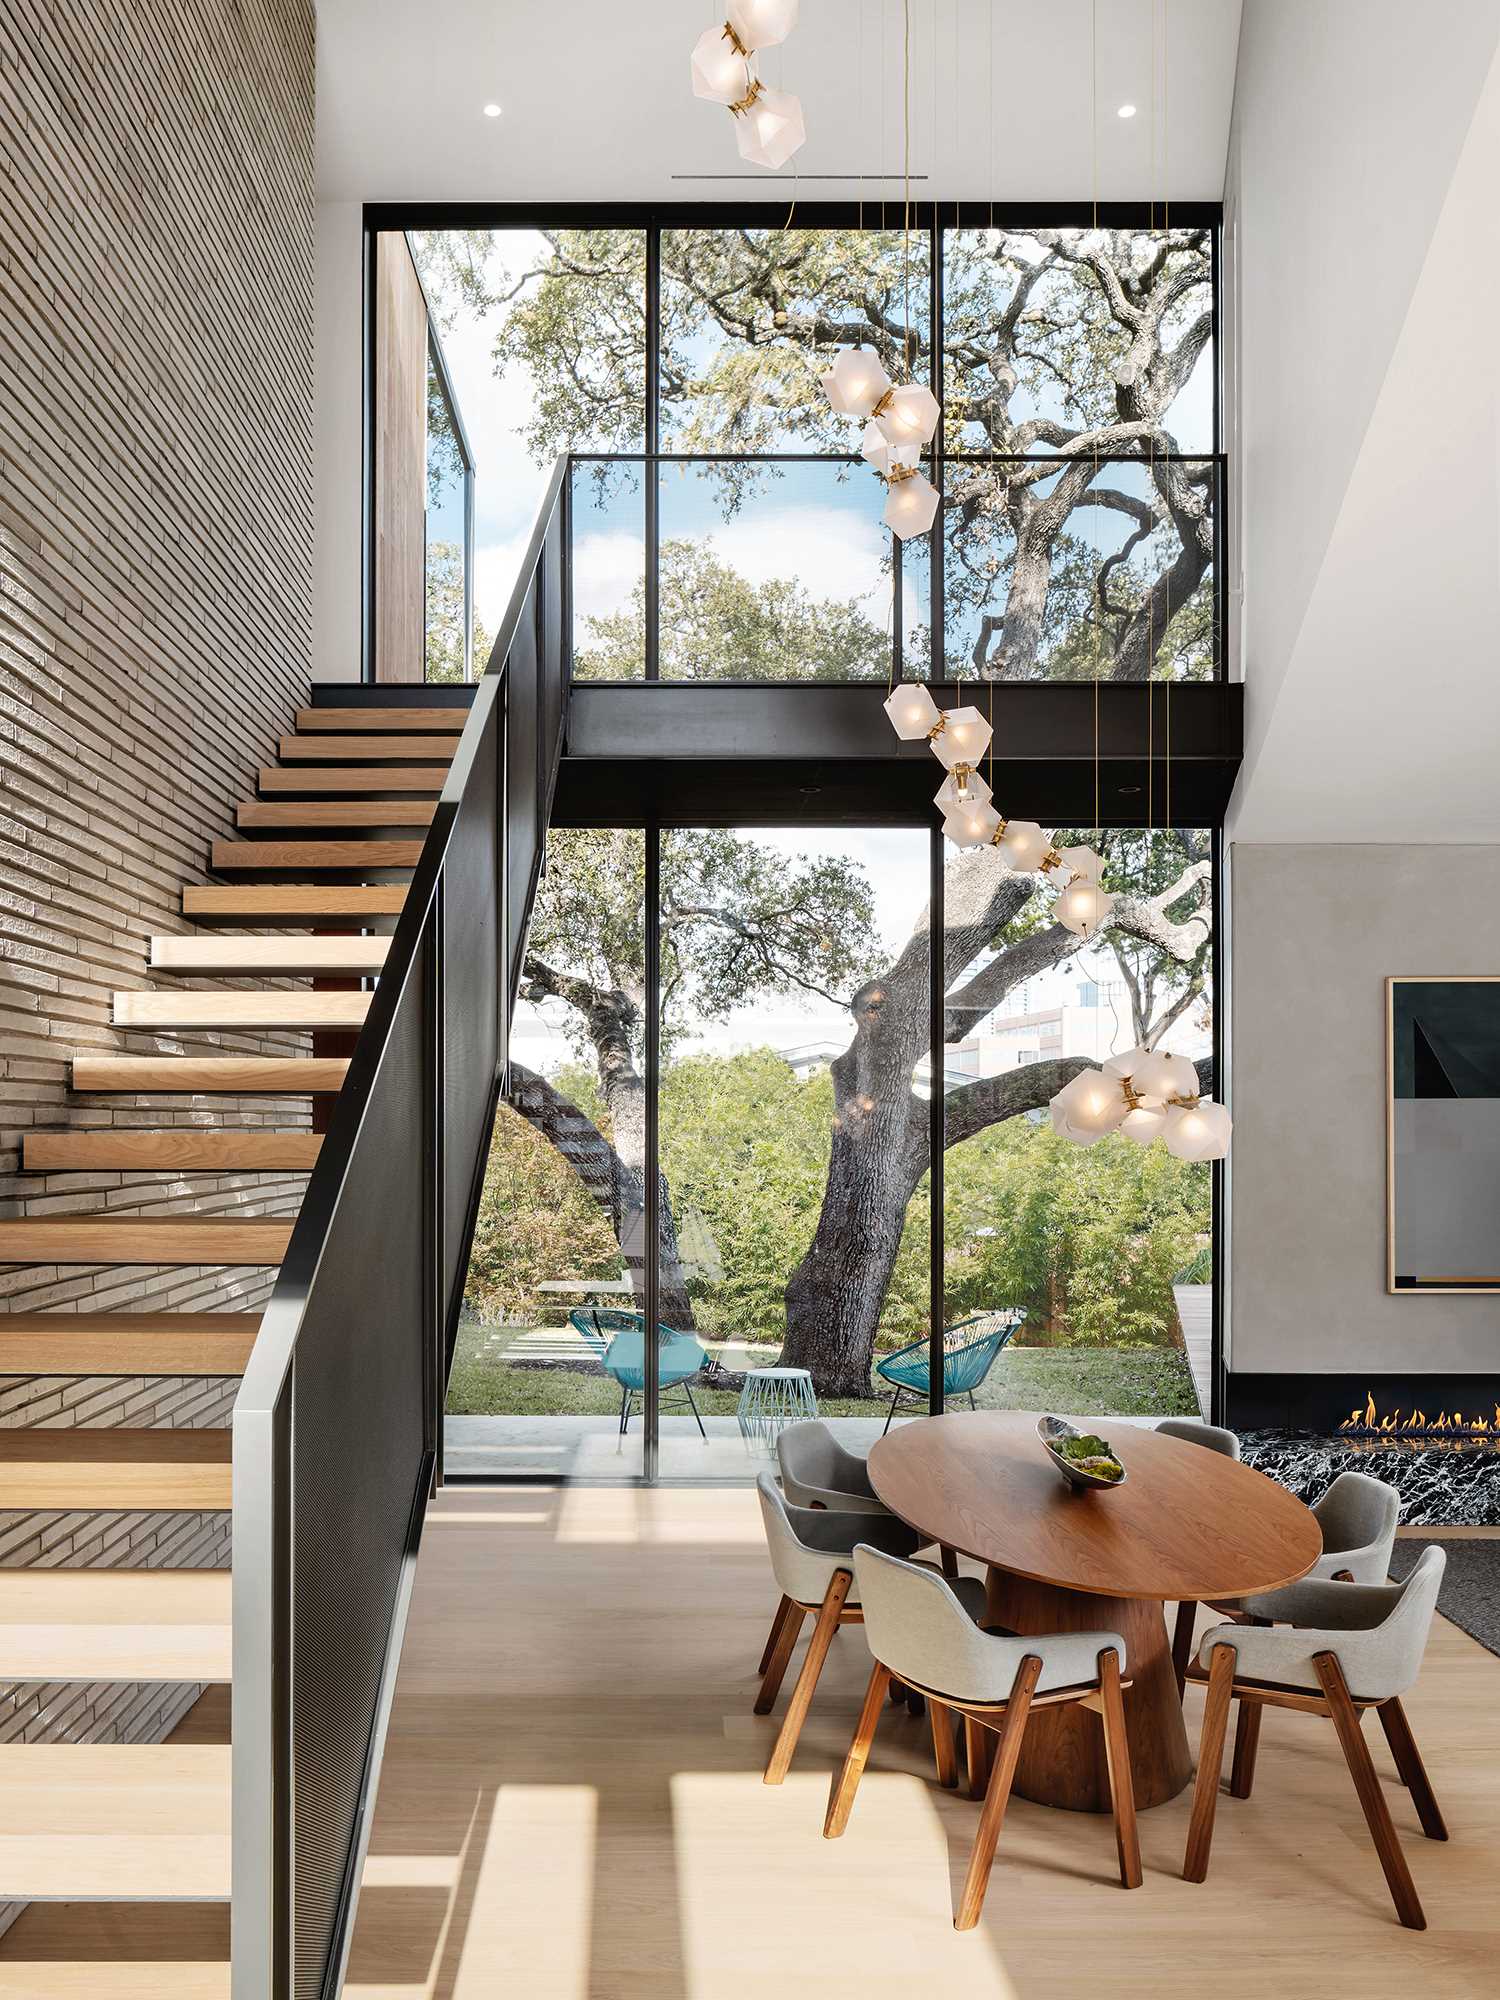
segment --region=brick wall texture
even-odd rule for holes
[[[71,1097],[67,1066],[73,1053],[307,1052],[305,1038],[120,1033],[109,1026],[113,991],[146,986],[149,935],[181,930],[180,889],[204,879],[209,840],[232,832],[233,811],[308,689],[311,667],[314,28],[312,0],[5,0],[0,52],[0,1214],[292,1212],[303,1184],[293,1175],[17,1174],[19,1136],[32,1126],[306,1125],[307,1102]],[[215,1565],[229,1560],[226,1517],[0,1513],[0,1565]],[[248,1309],[265,1296],[265,1272],[0,1266],[0,1310]],[[226,1423],[233,1385],[143,1378],[124,1380],[0,1379],[0,1424],[176,1426]],[[164,1733],[196,1695],[193,1688],[0,1687],[0,1739],[144,1740]]]

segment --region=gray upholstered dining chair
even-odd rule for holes
[[[1241,1455],[1239,1437],[1232,1430],[1196,1419],[1165,1419],[1155,1426],[1158,1433],[1208,1449],[1238,1461]],[[1173,1637],[1172,1654],[1179,1695],[1184,1691],[1187,1670],[1192,1656],[1192,1642],[1197,1610],[1196,1599],[1179,1603]]]
[[[1197,1444],[1236,1460],[1241,1457],[1240,1440],[1234,1431],[1199,1419],[1181,1418],[1169,1418],[1159,1422],[1155,1427],[1160,1434]]]
[[[1324,1552],[1309,1575],[1315,1579],[1339,1576],[1361,1584],[1386,1584],[1400,1509],[1400,1496],[1396,1488],[1371,1476],[1355,1471],[1341,1472],[1311,1509],[1321,1528]],[[1246,1600],[1245,1610],[1254,1612],[1255,1600]]]
[[[1038,1705],[1084,1702],[1101,1715],[1122,1884],[1139,1887],[1142,1877],[1122,1694],[1125,1642],[1109,1630],[1017,1637],[983,1631],[972,1596],[926,1565],[911,1563],[864,1542],[854,1552],[855,1577],[874,1666],[849,1751],[831,1792],[823,1833],[833,1839],[844,1832],[892,1675],[923,1694],[933,1717],[934,1738],[950,1729],[950,1712],[997,1739],[966,1879],[954,1921],[960,1931],[974,1927],[981,1912],[1028,1715]]]
[[[776,1444],[782,1488],[789,1502],[797,1506],[887,1517],[888,1511],[873,1492],[865,1460],[843,1447],[823,1420],[810,1420],[785,1426],[777,1435]]]
[[[758,1476],[757,1487],[773,1573],[782,1594],[762,1659],[762,1683],[753,1712],[766,1715],[773,1707],[805,1617],[811,1610],[817,1617],[804,1661],[764,1773],[767,1784],[781,1784],[788,1770],[831,1643],[839,1624],[863,1622],[854,1578],[853,1550],[857,1542],[868,1542],[901,1556],[910,1556],[919,1544],[917,1534],[893,1516],[879,1517],[789,1505],[768,1472]]]
[[[1361,1729],[1362,1711],[1374,1706],[1426,1836],[1446,1840],[1446,1828],[1400,1700],[1418,1678],[1446,1560],[1441,1548],[1428,1547],[1408,1577],[1399,1584],[1367,1584],[1305,1579],[1259,1597],[1260,1615],[1275,1624],[1219,1624],[1205,1633],[1194,1678],[1207,1679],[1207,1694],[1194,1801],[1184,1866],[1185,1879],[1202,1882],[1207,1874],[1228,1716],[1233,1700],[1240,1700],[1230,1792],[1241,1799],[1251,1793],[1262,1711],[1270,1705],[1328,1716],[1334,1724],[1401,1923],[1408,1928],[1425,1929],[1425,1917]]]

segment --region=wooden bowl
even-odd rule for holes
[[[1045,1415],[1038,1421],[1037,1434],[1049,1458],[1073,1487],[1084,1490],[1110,1492],[1117,1489],[1127,1481],[1128,1473],[1110,1446],[1111,1454],[1121,1466],[1120,1476],[1114,1480],[1105,1479],[1077,1465],[1056,1449],[1056,1440],[1090,1434],[1066,1419],[1051,1415]]]

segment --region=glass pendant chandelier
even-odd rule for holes
[[[756,74],[752,61],[759,50],[779,45],[797,24],[798,0],[729,0],[723,26],[705,30],[693,48],[690,65],[694,95],[727,108],[734,117],[738,154],[751,163],[775,170],[784,165],[806,140],[805,125],[800,100],[791,93],[767,87]]]

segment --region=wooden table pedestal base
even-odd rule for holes
[[[1173,1668],[1163,1605],[1156,1601],[1079,1592],[1029,1580],[991,1566],[988,1572],[987,1609],[990,1620],[1019,1634],[1102,1630],[1120,1633],[1126,1646],[1124,1705],[1137,1810],[1147,1810],[1178,1795],[1192,1778],[1193,1765]],[[1077,1811],[1108,1812],[1110,1801],[1102,1726],[1098,1715],[1075,1704],[1031,1710],[1012,1789],[1036,1803]]]

